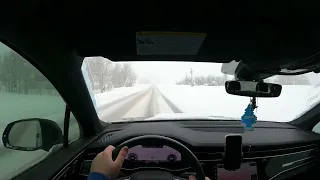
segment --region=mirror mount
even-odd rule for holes
[[[251,102],[253,110],[257,108],[258,107],[256,103],[256,97],[252,97]]]
[[[11,149],[25,151],[35,151],[41,149],[47,151],[49,151],[54,145],[62,143],[63,136],[62,131],[58,124],[51,120],[35,118],[25,119],[12,122],[8,124],[3,133],[2,139],[4,147]]]

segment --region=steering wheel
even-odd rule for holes
[[[137,145],[156,145],[163,144],[175,149],[181,153],[181,160],[195,170],[196,174],[195,176],[197,180],[205,180],[205,175],[203,170],[197,158],[186,146],[175,140],[168,137],[161,136],[157,135],[145,135],[141,136],[135,137],[124,142],[119,145],[114,149],[112,157],[114,161],[121,150],[125,145],[129,148],[133,147]],[[118,180],[123,180],[127,179],[136,180],[159,180],[186,179],[179,177],[175,177],[170,173],[166,171],[156,170],[151,171],[143,170],[134,173],[129,177],[118,178]]]

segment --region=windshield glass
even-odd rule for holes
[[[225,90],[224,84],[226,80],[232,80],[235,76],[223,74],[221,71],[222,64],[216,63],[174,62],[113,62],[101,57],[89,57],[84,60],[82,67],[83,74],[98,115],[101,120],[107,122],[118,122],[125,121],[184,118],[183,119],[199,118],[222,119],[240,119],[250,101],[250,97],[244,97],[227,94]],[[283,85],[282,92],[279,98],[258,98],[257,103],[258,107],[255,111],[258,120],[286,122],[297,118],[318,103],[320,90],[319,75],[312,73],[296,76],[274,76],[264,80],[267,82],[277,83]]]

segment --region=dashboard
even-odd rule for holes
[[[301,174],[300,178],[313,173],[315,169],[319,168],[319,152],[320,136],[314,133],[304,131],[285,123],[257,122],[254,131],[248,132],[244,132],[242,127],[235,122],[231,121],[227,122],[223,121],[180,121],[178,122],[151,122],[120,124],[115,124],[109,125],[105,134],[83,152],[80,158],[79,174],[84,180],[89,172],[92,159],[108,145],[118,145],[127,140],[137,136],[154,134],[169,137],[178,141],[190,149],[198,159],[206,175],[213,180],[240,179],[246,180],[283,179],[298,177],[297,175]],[[174,175],[185,178],[195,173],[188,163],[184,162],[184,157],[182,153],[164,144],[158,144],[152,141],[152,145],[140,144],[130,148],[119,177],[127,176],[137,171],[142,170],[159,169],[168,171]],[[226,134],[242,134],[242,149],[243,155],[241,167],[234,171],[229,171],[225,169],[223,160],[225,139]]]
[[[174,164],[181,161],[181,153],[176,150],[168,146],[146,147],[141,145],[137,145],[137,146],[130,148],[128,154],[125,159],[127,162],[124,169],[128,170],[128,166],[133,165],[133,169],[137,167],[143,167],[143,165],[147,165],[151,163],[157,163],[155,164],[165,163],[169,163]],[[213,170],[215,179],[222,180],[235,180],[239,179],[244,180],[258,180],[257,163],[253,161],[253,162],[242,163],[240,168],[234,171],[229,171],[224,168],[224,164],[217,164]],[[180,164],[175,164],[178,165]]]
[[[124,170],[130,170],[129,166],[133,170],[138,167],[142,168],[144,167],[150,167],[150,164],[158,165],[154,167],[160,167],[159,164],[165,165],[166,168],[169,165],[174,165],[179,167],[179,162],[181,162],[181,154],[176,150],[168,146],[146,147],[141,145],[137,145],[129,149],[129,151],[125,159]],[[215,179],[222,180],[235,180],[239,179],[244,180],[257,180],[258,176],[257,163],[253,161],[251,162],[242,163],[240,168],[234,171],[229,171],[224,168],[224,164],[218,164],[212,169]],[[189,172],[190,175],[193,172]],[[163,163],[168,163],[166,165]]]

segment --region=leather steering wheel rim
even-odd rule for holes
[[[195,176],[197,180],[205,180],[205,175],[200,163],[199,162],[197,158],[186,146],[179,142],[171,138],[163,136],[157,135],[141,135],[143,136],[138,136],[130,139],[122,143],[115,148],[112,156],[113,160],[115,160],[119,153],[121,149],[125,146],[129,148],[133,147],[137,145],[158,145],[160,144],[167,145],[170,147],[175,149],[180,152],[181,156],[181,160],[189,163],[191,168],[192,168],[196,171],[196,175]]]

